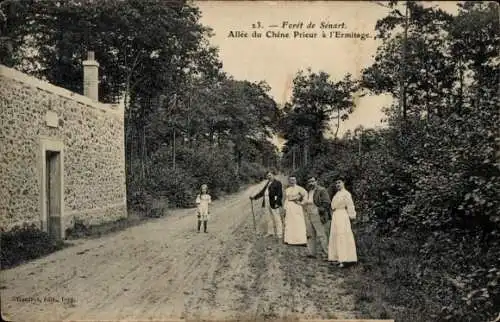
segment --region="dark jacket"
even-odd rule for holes
[[[331,218],[331,199],[327,190],[327,189],[321,186],[317,185],[313,196],[313,200],[314,204],[318,207],[318,211],[321,218],[325,221],[330,220]]]
[[[274,179],[271,183],[267,182],[264,188],[257,194],[252,198],[254,199],[258,199],[263,197],[264,197],[265,191],[269,185],[269,192],[270,206],[273,210],[277,208],[282,207],[283,192],[282,183],[278,180]],[[264,198],[263,198],[262,205],[262,207],[265,207],[265,202]]]

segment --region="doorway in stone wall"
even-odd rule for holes
[[[45,163],[46,167],[45,174],[45,205],[47,224],[47,231],[49,235],[56,240],[61,240],[62,222],[61,200],[62,196],[61,194],[62,190],[61,187],[62,181],[61,164],[61,153],[58,151],[45,150]]]
[[[40,192],[39,197],[41,228],[53,238],[57,240],[61,240],[65,238],[64,223],[65,214],[64,203],[64,148],[63,138],[55,137],[40,136],[39,141],[40,152],[38,158],[39,162],[37,167],[39,175]]]

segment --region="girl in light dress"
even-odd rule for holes
[[[328,260],[334,262],[338,262],[340,267],[344,267],[344,263],[353,263],[357,262],[357,255],[354,235],[351,228],[351,220],[356,218],[356,213],[351,193],[345,189],[343,180],[337,180],[336,183],[337,192],[334,196],[331,203],[332,213],[332,220],[330,230],[330,236],[328,250]]]
[[[209,211],[209,206],[211,203],[211,197],[208,191],[208,187],[205,183],[201,186],[200,193],[196,196],[197,212],[198,222],[197,231],[200,232],[202,223],[203,223],[204,232],[207,233],[207,224],[209,217],[210,212]]]

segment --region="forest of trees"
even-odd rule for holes
[[[359,80],[351,75],[333,81],[327,73],[309,70],[297,72],[290,101],[281,110],[272,98],[267,84],[236,80],[224,73],[216,49],[207,44],[212,30],[200,24],[200,10],[184,1],[128,0],[4,1],[0,3],[0,62],[74,91],[82,92],[82,62],[88,50],[94,50],[100,65],[100,100],[109,104],[123,100],[126,108],[127,181],[130,204],[145,202],[144,195],[167,196],[172,206],[189,206],[200,183],[208,183],[214,195],[236,191],[241,184],[259,180],[268,167],[282,167],[289,172],[296,171],[301,183],[309,174],[316,175],[328,188],[339,175],[347,179],[347,187],[353,194],[360,215],[355,230],[362,264],[367,273],[389,287],[393,295],[388,300],[407,307],[401,315],[404,320],[486,321],[496,318],[500,304],[500,218],[498,148],[498,75],[499,8],[495,2],[463,2],[456,16],[415,2],[406,2],[402,13],[396,1],[388,2],[388,16],[378,21],[375,27],[382,44],[377,51],[374,63],[366,68]],[[386,107],[387,125],[380,129],[357,129],[339,138],[339,126],[355,108],[355,95],[392,94],[395,104]],[[281,165],[276,147],[268,141],[275,133],[286,139]],[[332,123],[335,138],[324,136]]]
[[[499,66],[499,7],[495,2],[466,2],[459,5],[459,13],[455,16],[417,2],[406,2],[407,12],[398,10],[398,2],[391,2],[387,16],[377,22],[376,31],[383,42],[377,51],[374,63],[365,69],[360,80],[352,80],[350,74],[335,83],[323,72],[299,72],[295,78],[293,94],[281,124],[281,131],[287,140],[283,161],[286,168],[297,172],[303,183],[307,175],[317,175],[326,186],[330,186],[338,176],[346,177],[348,189],[352,192],[361,217],[356,226],[356,235],[366,268],[392,289],[393,301],[405,306],[413,304],[398,317],[408,321],[448,320],[453,321],[491,321],[498,317],[500,304],[499,288],[500,270],[500,178],[498,140],[499,108],[498,102]],[[367,93],[392,94],[395,104],[386,108],[387,125],[381,129],[355,129],[341,138],[325,139],[327,124],[346,118],[353,107],[353,96]]]
[[[278,161],[277,149],[269,141],[275,130],[280,110],[268,93],[271,88],[264,82],[256,83],[236,80],[224,73],[216,49],[207,44],[212,31],[199,23],[201,13],[198,8],[183,1],[133,0],[125,1],[113,0],[99,1],[85,0],[63,1],[7,1],[1,1],[0,10],[1,41],[0,50],[1,63],[46,80],[56,85],[81,93],[83,89],[82,63],[88,50],[93,50],[100,65],[99,100],[106,103],[124,102],[126,110],[127,183],[130,205],[142,203],[149,194],[154,197],[167,196],[171,206],[187,206],[193,203],[194,195],[202,183],[208,183],[215,198],[222,192],[235,192],[240,184],[260,180],[268,167],[276,166]]]

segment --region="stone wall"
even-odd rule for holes
[[[123,109],[118,106],[103,104],[0,65],[0,226],[4,231],[25,223],[34,223],[41,226],[42,197],[42,153],[40,149],[41,139],[57,140],[63,143],[63,193],[64,197],[63,224],[64,228],[71,227],[75,220],[88,224],[98,224],[118,219],[126,216],[126,196],[124,134],[124,118]]]

